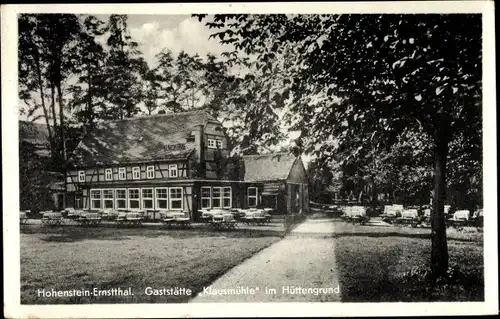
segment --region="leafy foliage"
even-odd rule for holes
[[[388,152],[394,148],[404,150],[411,145],[421,152],[420,161],[434,165],[434,209],[431,262],[433,274],[443,276],[448,266],[448,258],[443,208],[446,197],[446,177],[450,171],[446,161],[453,145],[470,154],[480,148],[481,104],[479,103],[481,90],[481,21],[478,15],[253,15],[232,15],[216,15],[205,24],[216,31],[211,36],[235,47],[238,51],[254,58],[249,64],[257,78],[255,85],[265,89],[260,91],[269,97],[267,104],[258,106],[261,117],[254,118],[253,123],[261,121],[262,115],[273,117],[277,109],[268,110],[271,104],[287,112],[283,118],[291,130],[300,131],[300,144],[306,153],[311,153],[325,161],[337,160],[341,163],[363,163],[377,152]],[[207,15],[196,15],[201,22]],[[460,135],[465,145],[461,148]]]

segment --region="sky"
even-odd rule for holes
[[[199,22],[197,18],[193,18],[189,15],[142,15],[128,15],[128,26],[133,40],[139,43],[139,47],[150,67],[154,66],[155,60],[155,55],[165,48],[169,49],[176,55],[183,50],[191,55],[197,53],[201,56],[205,56],[208,52],[217,56],[229,49],[214,39],[209,39],[209,35],[214,32],[206,26],[204,21]],[[104,21],[108,21],[109,15],[98,15],[97,17]]]

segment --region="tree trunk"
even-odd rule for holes
[[[63,201],[66,201],[67,189],[67,162],[66,145],[66,141],[64,127],[64,106],[60,80],[57,84],[57,90],[59,101],[60,130],[61,146],[62,162],[63,166],[64,180],[64,190]],[[66,205],[66,203],[63,203],[64,208]]]
[[[35,47],[35,52],[34,56],[36,67],[38,83],[40,94],[41,102],[45,119],[46,121],[47,129],[49,138],[49,142],[51,146],[51,154],[52,158],[54,156],[53,152],[55,148],[55,145],[53,136],[52,131],[50,126],[49,117],[48,111],[45,103],[45,99],[43,89],[43,83],[41,71],[40,60],[39,56],[38,49],[39,48]]]
[[[434,195],[432,211],[432,227],[431,238],[432,242],[431,261],[431,271],[434,278],[440,277],[446,274],[448,267],[448,252],[444,211],[444,205],[446,198],[446,169],[448,150],[448,138],[445,133],[439,132],[436,137],[434,172]]]

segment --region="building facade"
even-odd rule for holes
[[[189,112],[142,117],[102,123],[90,134],[84,137],[70,158],[71,168],[67,174],[67,206],[89,210],[143,210],[152,218],[159,218],[158,210],[181,211],[194,220],[199,219],[199,209],[216,208],[240,208],[263,207],[264,183],[259,180],[254,180],[242,172],[247,159],[233,162],[229,156],[229,144],[221,123],[203,110]]]

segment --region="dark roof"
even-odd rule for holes
[[[192,135],[197,126],[216,120],[204,110],[197,110],[188,112],[139,117],[101,123],[81,141],[71,156],[71,162],[77,166],[85,166],[153,161],[180,159],[186,158],[191,154],[195,147]],[[184,149],[173,149],[169,146],[179,144],[185,145]]]
[[[47,127],[45,124],[38,123],[19,120],[19,137],[20,141],[31,145],[33,150],[35,154],[41,157],[50,157],[50,144]]]
[[[274,153],[276,154],[254,155],[243,156],[245,173],[244,178],[245,181],[263,181],[282,180],[286,180],[296,159],[294,155],[286,153]]]

